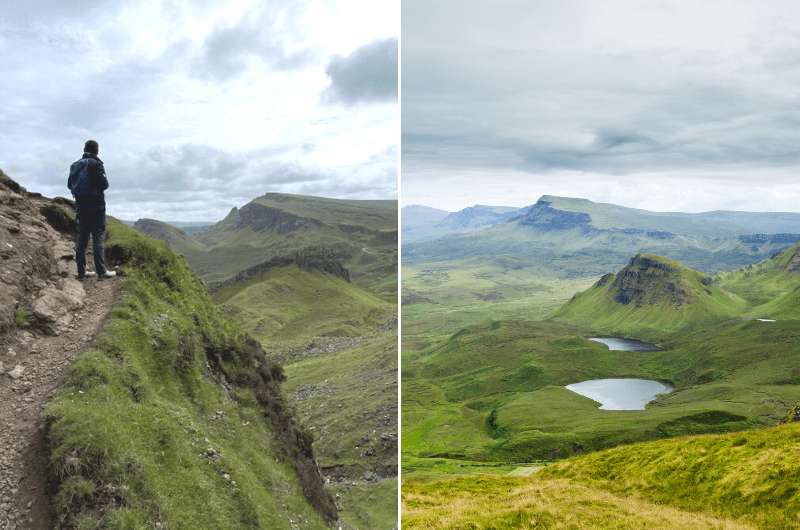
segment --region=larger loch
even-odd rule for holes
[[[653,400],[659,395],[671,392],[674,388],[664,383],[657,381],[633,378],[610,378],[590,380],[568,385],[564,388],[591,399],[601,404],[600,409],[607,410],[644,410],[647,404]]]

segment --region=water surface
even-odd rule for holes
[[[600,408],[604,410],[644,410],[646,405],[658,395],[671,392],[674,388],[658,381],[632,378],[609,378],[583,381],[578,383],[567,385],[566,388],[576,393],[601,403]]]
[[[660,351],[659,347],[653,344],[636,340],[613,337],[594,337],[587,340],[604,344],[611,350],[648,352],[649,351]]]

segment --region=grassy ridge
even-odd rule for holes
[[[297,427],[287,410],[277,384],[284,378],[280,368],[268,362],[259,346],[217,309],[183,259],[170,252],[165,245],[145,237],[117,222],[110,222],[109,252],[117,260],[125,260],[123,294],[96,344],[73,364],[64,383],[45,411],[46,435],[57,515],[62,528],[131,528],[160,527],[193,529],[240,528],[327,528],[326,522],[312,504],[328,517],[336,515],[331,498],[324,490],[311,451],[311,437]]]

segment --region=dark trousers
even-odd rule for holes
[[[93,244],[93,253],[95,270],[98,275],[103,275],[107,270],[105,265],[104,256],[105,223],[98,219],[95,213],[94,219],[81,219],[81,215],[78,216],[78,234],[76,244],[76,261],[79,277],[84,278],[86,270],[86,253],[90,236]]]

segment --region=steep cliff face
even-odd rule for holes
[[[578,229],[582,231],[589,231],[591,228],[591,217],[588,213],[582,212],[574,212],[556,209],[552,207],[551,202],[543,198],[525,212],[519,219],[520,224],[536,228],[540,230],[547,231],[567,230]]]

